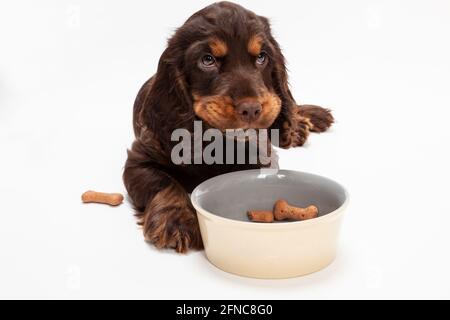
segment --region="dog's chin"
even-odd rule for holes
[[[204,130],[211,129],[215,129],[219,130],[223,133],[226,133],[227,130],[250,130],[248,129],[260,130],[269,129],[275,121],[279,113],[269,119],[268,117],[251,122],[241,121],[235,118],[231,119],[224,118],[219,120],[217,117],[204,117],[197,114],[195,116],[195,121],[202,121],[202,125]]]
[[[258,121],[252,122],[246,122],[238,121],[240,122],[227,121],[223,123],[218,123],[213,121],[209,121],[201,118],[197,116],[197,120],[202,121],[204,129],[214,129],[219,130],[223,133],[226,133],[227,130],[244,130],[255,129],[253,130],[269,129],[273,121],[269,123],[259,123]]]

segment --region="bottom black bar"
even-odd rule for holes
[[[330,300],[319,301],[315,300],[300,301],[288,300],[276,300],[256,301],[242,300],[224,301],[216,300],[198,301],[190,300],[186,301],[178,300],[169,301],[163,300],[139,301],[99,300],[51,301],[47,300],[37,301],[11,301],[2,301],[1,310],[5,313],[9,306],[16,318],[28,314],[34,317],[43,316],[47,317],[55,316],[59,318],[67,316],[83,318],[97,316],[103,319],[107,316],[129,319],[133,317],[143,317],[147,319],[277,319],[299,319],[308,317],[339,316],[362,318],[371,317],[380,317],[380,319],[395,315],[404,316],[410,313],[417,317],[423,315],[428,318],[434,313],[448,310],[448,301],[401,301],[387,300],[370,301],[366,300],[354,301],[344,300],[340,301]]]

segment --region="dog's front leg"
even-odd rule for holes
[[[129,153],[124,172],[124,181],[129,195],[136,209],[139,220],[138,224],[142,225],[145,240],[153,244],[158,248],[172,248],[181,253],[187,252],[190,249],[201,249],[203,246],[196,214],[187,193],[181,185],[171,177],[145,160],[146,158],[139,153],[140,147],[136,142]]]

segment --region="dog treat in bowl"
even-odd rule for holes
[[[272,211],[256,210],[252,210],[254,211],[248,211],[247,214],[248,218],[253,222],[259,222],[270,223],[274,221],[274,216]]]
[[[93,191],[86,191],[86,192],[82,194],[82,202],[85,203],[97,203],[108,204],[112,206],[116,206],[121,204],[122,203],[124,198],[122,194],[118,193],[104,193]]]
[[[280,199],[275,204],[273,213],[276,220],[295,220],[299,221],[304,220],[315,218],[318,216],[318,208],[312,205],[305,208],[303,208],[292,206],[285,200]]]
[[[270,223],[274,221],[274,219],[278,221],[283,220],[293,220],[300,221],[315,218],[318,216],[318,208],[312,205],[305,208],[297,207],[289,205],[286,200],[281,199],[276,201],[273,211],[259,210],[251,210],[247,211],[247,215],[250,221],[255,222],[261,222]]]

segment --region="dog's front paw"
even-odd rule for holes
[[[296,115],[289,121],[284,121],[280,139],[280,147],[287,149],[292,147],[296,147],[303,146],[307,139],[309,135],[309,130],[311,125],[306,118]]]
[[[148,242],[153,244],[158,248],[172,248],[180,253],[184,253],[191,249],[201,250],[203,245],[196,213],[184,191],[179,190],[177,187],[171,186],[156,195],[149,204],[141,218],[140,224],[142,225],[145,239]]]
[[[160,249],[174,249],[179,253],[185,253],[190,249],[199,250],[203,248],[203,245],[197,219],[194,212],[190,209],[187,211],[168,212],[163,216],[154,215],[143,225],[144,229],[144,234],[145,240]]]
[[[308,119],[311,125],[310,130],[313,132],[324,132],[334,123],[334,119],[332,115],[330,110],[318,106],[310,105],[301,105],[298,110],[300,115],[301,116]]]
[[[190,249],[195,250],[199,250],[203,249],[203,244],[199,227],[198,221],[196,217],[195,212],[189,212],[190,218],[186,220],[186,217],[180,218],[180,221],[170,221],[168,225],[163,232],[167,240],[163,247],[171,248],[175,249],[179,253],[186,253]]]

